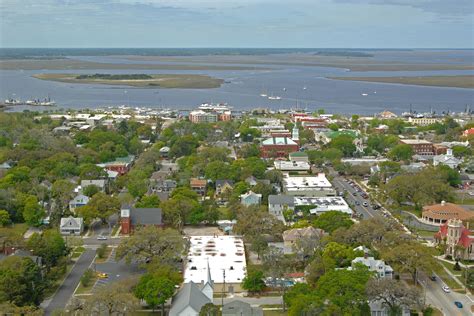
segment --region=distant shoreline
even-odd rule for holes
[[[411,77],[326,77],[329,79],[338,80],[355,81],[359,81],[379,83],[388,83],[410,85],[430,86],[459,88],[474,89],[474,75],[466,75],[464,76],[433,76]]]

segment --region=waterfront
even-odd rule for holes
[[[463,111],[467,105],[473,105],[474,93],[472,89],[421,86],[334,80],[325,77],[341,77],[418,76],[443,76],[474,75],[474,70],[385,71],[351,71],[341,68],[301,65],[295,65],[294,59],[280,55],[276,63],[274,55],[267,64],[261,62],[266,56],[258,56],[252,65],[248,58],[234,58],[239,64],[229,58],[207,56],[199,57],[167,57],[157,61],[149,57],[136,58],[121,56],[90,56],[70,57],[84,61],[128,64],[129,69],[125,69],[9,70],[0,70],[0,97],[3,101],[8,98],[18,98],[24,100],[50,96],[58,104],[57,108],[72,108],[76,109],[115,105],[145,106],[165,108],[191,108],[203,102],[220,102],[227,103],[238,109],[247,110],[259,107],[278,109],[297,107],[312,110],[322,108],[329,112],[370,114],[386,109],[399,113],[408,110],[411,104],[416,111],[423,112],[433,109],[439,113],[445,111]],[[92,84],[76,84],[38,80],[31,76],[41,73],[74,73],[83,74],[100,73],[123,74],[137,73],[154,74],[202,74],[222,79],[226,82],[220,88],[208,89],[157,89],[114,86],[104,86]],[[145,63],[170,65],[175,64],[214,65],[227,65],[246,66],[247,70],[152,70],[134,69],[134,65]],[[403,58],[411,62],[418,61],[419,55],[403,53]],[[281,97],[281,100],[270,100],[259,95],[263,93]],[[392,55],[386,53],[376,57],[378,61],[388,59]],[[18,106],[12,110],[21,111],[32,107]],[[463,58],[469,57],[472,51],[466,51]],[[433,62],[441,62],[439,55]],[[451,57],[460,57],[458,52]]]

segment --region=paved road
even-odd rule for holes
[[[474,302],[471,302],[467,295],[454,292],[446,293],[442,290],[443,282],[438,277],[438,281],[433,281],[429,280],[422,282],[426,289],[426,302],[429,304],[440,308],[444,315],[451,316],[455,316],[472,315],[470,311],[470,307]],[[460,301],[463,305],[462,309],[457,308],[454,304],[455,301]]]
[[[45,309],[45,315],[51,315],[53,311],[60,309],[64,309],[67,303],[73,294],[75,289],[79,283],[81,277],[85,271],[91,264],[95,256],[95,251],[88,249],[80,256],[73,268],[59,288],[48,305]]]

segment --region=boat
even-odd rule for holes
[[[268,99],[271,100],[281,100],[281,97],[279,96],[269,96]]]
[[[368,94],[367,93],[363,93],[360,95],[364,96],[368,96]]]
[[[303,90],[307,90],[307,87],[305,86],[304,85]]]
[[[284,88],[281,90],[285,91],[288,89]]]
[[[20,100],[16,99],[6,99],[4,103],[7,105],[20,105],[23,103]]]
[[[267,97],[268,95],[264,93],[260,94],[261,97]]]

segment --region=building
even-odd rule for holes
[[[337,211],[352,215],[352,210],[346,202],[343,197],[336,196],[332,197],[294,197],[294,205],[297,210],[297,206],[311,206],[310,213],[314,215],[320,215],[326,212],[331,211]]]
[[[294,210],[294,205],[295,205],[294,201],[295,197],[290,195],[269,195],[268,200],[268,207],[269,213],[275,216],[279,219],[285,222],[284,217],[284,211],[288,209],[293,210]]]
[[[208,261],[206,278],[197,283],[191,281],[184,283],[182,287],[174,297],[173,297],[170,310],[168,316],[198,316],[203,306],[213,302],[214,284],[211,274]]]
[[[449,203],[442,201],[441,203],[424,207],[422,213],[422,221],[434,225],[441,225],[452,219],[458,219],[456,220],[466,221],[470,220],[474,218],[474,212],[465,209],[457,204]]]
[[[460,159],[456,158],[453,154],[452,149],[447,149],[447,150],[446,154],[442,155],[437,155],[433,157],[433,164],[434,166],[441,165],[446,165],[453,169],[457,169],[458,167],[462,162]]]
[[[190,245],[185,265],[184,278],[185,283],[191,282],[198,283],[205,279],[209,270],[214,284],[214,291],[222,291],[225,277],[225,291],[229,293],[242,291],[240,286],[246,274],[247,269],[246,265],[245,252],[243,240],[239,237],[233,236],[191,236],[189,239]]]
[[[174,180],[168,179],[164,179],[166,180],[160,180],[152,181],[150,185],[150,190],[152,193],[163,192],[171,193],[177,186],[177,182]]]
[[[391,266],[386,264],[383,260],[375,260],[374,257],[370,257],[366,255],[363,257],[358,257],[353,260],[352,261],[352,267],[353,269],[356,264],[362,264],[366,266],[369,270],[369,271],[374,272],[376,273],[378,278],[393,278],[394,271]]]
[[[160,147],[159,153],[160,157],[164,158],[168,158],[169,157],[170,147],[166,146],[165,146],[161,148]]]
[[[224,316],[263,316],[263,311],[261,307],[257,306],[256,307],[252,307],[249,303],[243,302],[239,300],[234,300],[234,301],[224,304],[221,315]]]
[[[474,260],[474,237],[472,233],[469,229],[469,226],[465,227],[460,219],[451,219],[447,221],[447,222],[440,226],[439,232],[435,234],[435,238],[437,243],[446,245],[445,251],[445,255],[450,256],[455,259]]]
[[[216,180],[215,198],[220,200],[223,201],[227,201],[231,194],[233,189],[234,183],[232,180],[228,180],[226,179],[224,180]]]
[[[256,205],[260,205],[262,200],[262,194],[257,194],[251,191],[247,192],[247,193],[240,195],[241,204],[242,204],[246,206]]]
[[[404,139],[400,140],[400,143],[408,145],[412,147],[414,154],[419,155],[433,155],[434,153],[434,148],[432,143],[428,141],[424,140],[412,139]]]
[[[191,111],[189,114],[189,120],[193,123],[213,123],[218,121],[218,115],[217,113],[202,111],[204,110],[194,110],[196,111]]]
[[[370,316],[390,316],[391,314],[388,307],[381,301],[380,300],[376,301],[372,300],[374,301],[369,301],[370,312]],[[402,306],[402,309],[398,315],[401,316],[410,316],[411,314],[410,310],[410,306]]]
[[[98,179],[96,180],[81,180],[81,188],[84,189],[89,186],[93,185],[97,187],[101,192],[105,192],[106,191],[106,187],[107,181],[104,179]]]
[[[261,158],[285,158],[291,153],[299,150],[299,146],[297,142],[290,138],[286,137],[274,137],[266,139],[262,142],[261,149]]]
[[[371,157],[367,156],[368,157],[354,158],[345,158],[341,159],[341,163],[346,164],[350,164],[351,166],[362,165],[367,165],[371,166],[376,165],[380,163],[388,161],[388,159],[386,158]]]
[[[203,196],[207,193],[206,192],[207,180],[203,179],[191,178],[190,182],[190,186],[192,190],[196,192],[198,195]]]
[[[286,254],[287,253],[292,251],[296,244],[298,240],[300,240],[303,238],[315,239],[319,239],[323,237],[325,233],[322,229],[317,229],[311,226],[308,227],[292,229],[284,231],[283,234],[283,241]]]
[[[76,208],[81,207],[86,205],[89,201],[90,200],[88,196],[82,194],[78,194],[77,196],[72,199],[69,203],[69,210],[74,213]]]
[[[290,161],[276,160],[275,159],[274,164],[275,169],[282,171],[297,172],[305,172],[309,171],[311,167],[309,163],[304,161]]]
[[[71,216],[66,218],[61,218],[60,225],[60,233],[63,235],[74,235],[78,236],[79,234],[80,236],[83,231],[84,227],[83,219],[81,218],[75,218]]]
[[[151,226],[149,225],[158,226],[162,226],[162,210],[159,208],[140,208],[128,207],[126,206],[121,208],[121,216],[120,220],[121,226],[121,234],[130,234],[136,227],[141,226]]]
[[[293,152],[289,154],[289,159],[290,161],[305,162],[309,163],[309,161],[308,154],[304,152],[298,151],[297,152]]]
[[[397,118],[398,116],[392,112],[388,111],[389,110],[385,110],[383,111],[377,115],[379,118],[384,119],[390,119]]]
[[[327,179],[324,173],[320,173],[315,176],[293,176],[285,175],[283,179],[283,190],[284,194],[288,195],[299,196],[307,196],[311,197],[318,196],[335,196],[336,192],[331,183]]]
[[[474,135],[474,126],[473,128],[465,129],[467,130],[463,131],[463,136],[466,137],[471,136],[469,135]]]
[[[419,118],[413,117],[409,117],[408,120],[408,122],[414,125],[418,125],[423,126],[431,125],[440,122],[444,121],[443,120],[442,118],[424,117]]]

